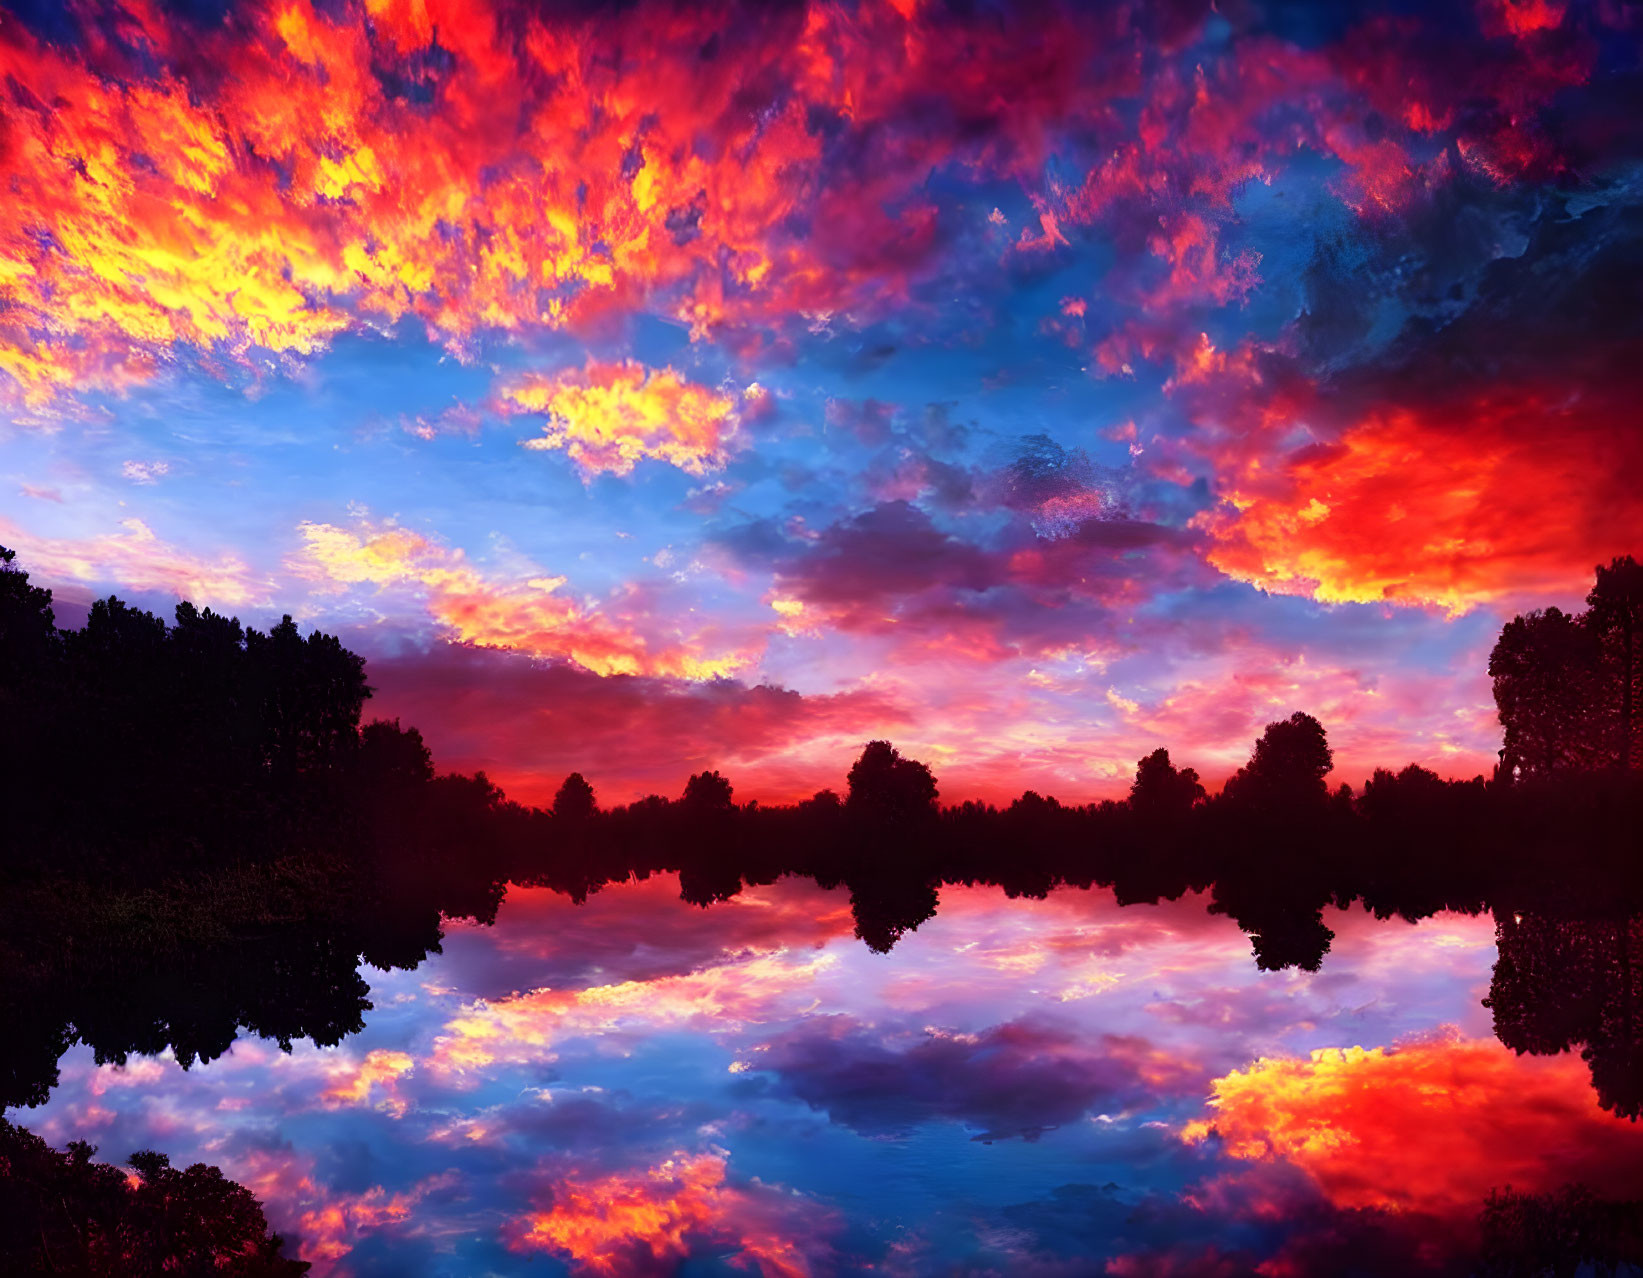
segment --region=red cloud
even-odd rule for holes
[[[1309,50],[1238,30],[1225,55],[1186,70],[1177,55],[1200,29],[1201,6],[1176,6],[1112,15],[1075,6],[974,12],[880,0],[851,5],[535,9],[498,0],[385,0],[358,10],[296,0],[237,10],[233,23],[189,24],[162,7],[134,4],[88,16],[78,42],[41,43],[18,21],[0,31],[0,71],[15,88],[2,151],[0,365],[34,402],[87,386],[121,387],[163,369],[177,345],[239,359],[255,348],[303,356],[342,332],[419,319],[437,339],[463,350],[482,332],[585,326],[642,307],[747,345],[748,326],[870,312],[905,299],[950,238],[926,179],[937,168],[1040,186],[1046,157],[1072,133],[1109,156],[1077,188],[1039,197],[1037,247],[1064,244],[1075,224],[1110,220],[1121,246],[1150,258],[1125,293],[1153,309],[1239,301],[1257,281],[1255,256],[1225,247],[1221,229],[1239,185],[1271,174],[1305,148],[1340,160],[1342,197],[1369,216],[1393,211],[1450,175],[1449,147],[1473,170],[1503,182],[1563,165],[1561,140],[1543,132],[1544,107],[1595,65],[1597,44],[1550,2],[1489,4],[1484,38],[1414,21],[1368,23],[1335,46]],[[1141,104],[1133,134],[1115,105]]]
[[[1226,573],[1270,590],[1325,600],[1430,604],[1458,613],[1480,604],[1563,597],[1586,586],[1594,566],[1624,549],[1625,530],[1643,525],[1643,438],[1628,427],[1632,405],[1604,400],[1600,386],[1572,399],[1564,388],[1512,387],[1442,406],[1378,409],[1330,443],[1296,449],[1275,459],[1241,458],[1224,471],[1223,506],[1200,521],[1215,543],[1208,558]]]
[[[570,666],[452,645],[420,655],[374,657],[370,663],[374,713],[396,715],[421,727],[437,750],[441,767],[487,770],[515,799],[547,803],[568,771],[581,770],[597,785],[602,802],[625,802],[649,792],[679,793],[690,773],[709,767],[728,769],[741,796],[780,801],[804,798],[841,773],[864,741],[906,727],[911,713],[892,696],[872,690],[816,695],[723,679],[694,683],[670,679],[624,676],[602,678]]]
[[[1266,589],[1328,600],[1430,605],[1458,613],[1479,605],[1522,606],[1583,595],[1595,565],[1629,549],[1628,532],[1643,523],[1643,436],[1631,426],[1641,389],[1633,296],[1643,272],[1643,230],[1632,212],[1601,212],[1577,225],[1549,220],[1538,227],[1523,254],[1494,262],[1478,300],[1443,326],[1417,318],[1379,355],[1316,382],[1293,355],[1247,343],[1223,353],[1204,340],[1166,388],[1199,429],[1186,446],[1209,466],[1221,501],[1194,521],[1211,538],[1208,559],[1225,572]],[[1188,453],[1161,447],[1151,458],[1156,468],[1192,470]],[[1283,344],[1299,347],[1305,334],[1292,330]]]

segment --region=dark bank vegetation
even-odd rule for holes
[[[868,742],[842,786],[787,808],[736,802],[732,782],[713,770],[691,777],[682,794],[601,810],[591,785],[573,773],[547,810],[512,804],[483,776],[438,774],[416,729],[362,718],[369,692],[363,660],[326,634],[303,635],[289,617],[265,633],[183,602],[171,624],[112,598],[95,604],[82,630],[57,630],[49,600],[0,549],[0,1016],[0,1103],[37,1104],[51,1091],[62,1051],[82,1040],[104,1061],[171,1049],[184,1066],[222,1054],[238,1033],[330,1044],[359,1029],[369,1005],[359,963],[408,968],[439,947],[443,918],[492,921],[508,882],[548,886],[579,899],[609,883],[677,871],[684,898],[705,906],[790,873],[849,890],[860,939],[882,952],[935,912],[943,884],[993,884],[1012,896],[1040,897],[1057,887],[1110,887],[1121,904],[1155,902],[1198,890],[1249,934],[1259,967],[1317,969],[1331,942],[1323,910],[1358,903],[1382,918],[1420,919],[1440,910],[1493,911],[1501,952],[1489,1001],[1501,1040],[1520,1052],[1583,1050],[1603,1105],[1634,1118],[1643,1112],[1643,795],[1638,705],[1643,570],[1628,557],[1599,570],[1587,612],[1535,611],[1506,625],[1489,664],[1507,743],[1492,777],[1453,782],[1419,766],[1377,771],[1360,790],[1328,783],[1333,761],[1323,726],[1301,711],[1266,727],[1245,766],[1214,796],[1162,747],[1140,761],[1127,798],[1074,806],[1029,791],[1004,808],[971,802],[942,807],[932,770],[882,741]]]
[[[283,1257],[281,1237],[270,1233],[261,1206],[249,1190],[225,1178],[218,1169],[198,1163],[184,1170],[172,1167],[164,1154],[141,1150],[129,1156],[130,1171],[92,1159],[98,1150],[83,1142],[71,1142],[65,1152],[57,1152],[36,1136],[0,1118],[0,1272],[10,1275],[52,1274],[85,1278],[129,1278],[163,1274],[186,1278],[295,1278],[311,1269],[308,1263]]]

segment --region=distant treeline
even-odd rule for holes
[[[635,870],[688,867],[702,900],[746,873],[798,872],[840,882],[862,865],[902,875],[992,879],[1026,892],[1060,881],[1114,883],[1125,898],[1154,899],[1270,866],[1263,889],[1288,893],[1291,879],[1328,879],[1333,897],[1358,897],[1385,913],[1420,913],[1510,890],[1515,873],[1538,893],[1547,856],[1573,894],[1594,874],[1612,891],[1627,868],[1640,726],[1633,704],[1643,687],[1643,569],[1629,556],[1599,569],[1587,612],[1534,611],[1507,624],[1489,661],[1506,742],[1492,778],[1453,783],[1419,767],[1376,772],[1360,792],[1326,785],[1332,758],[1323,727],[1303,712],[1267,726],[1247,764],[1213,797],[1162,748],[1141,760],[1127,799],[1073,807],[1029,791],[1005,809],[972,803],[943,807],[932,772],[884,742],[869,742],[847,777],[843,797],[827,790],[792,808],[735,804],[730,781],[712,770],[692,777],[677,801],[656,796],[603,812],[580,774],[569,776],[549,810],[511,804],[484,775],[436,775],[421,734],[396,722],[361,722],[368,689],[363,660],[328,634],[301,634],[289,616],[266,633],[182,602],[172,624],[113,598],[96,602],[81,630],[57,629],[49,591],[34,587],[0,546],[0,870],[13,885],[79,879],[99,891],[152,888],[184,876],[346,867],[344,890],[395,893],[395,878],[439,878],[443,912],[486,915],[505,881],[524,875],[580,891]]]

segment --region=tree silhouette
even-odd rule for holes
[[[939,791],[934,776],[926,764],[903,757],[888,741],[877,740],[867,743],[848,775],[847,811],[885,829],[917,825],[933,816]]]
[[[1485,1005],[1492,1010],[1497,1038],[1517,1053],[1555,1055],[1578,1045],[1589,1067],[1601,1105],[1633,1120],[1643,1115],[1643,915],[1559,917],[1531,911],[1497,914],[1497,959]]]
[[[734,809],[733,788],[730,782],[715,770],[692,775],[687,782],[681,801],[685,808],[694,815],[703,816],[728,813]]]
[[[1577,617],[1554,607],[1517,616],[1505,625],[1488,661],[1495,699],[1504,732],[1502,759],[1504,775],[1524,777],[1591,765],[1602,755],[1593,732],[1592,713],[1598,669],[1598,651],[1591,631]]]
[[[1598,1199],[1585,1185],[1570,1184],[1546,1193],[1521,1193],[1509,1187],[1489,1193],[1480,1217],[1482,1275],[1486,1278],[1573,1278],[1584,1268],[1597,1275],[1613,1274],[1621,1264],[1634,1269],[1643,1264],[1643,1201]]]
[[[1134,812],[1145,817],[1160,820],[1178,820],[1205,798],[1205,790],[1193,768],[1177,769],[1172,765],[1168,749],[1160,748],[1138,761],[1136,774],[1129,793],[1129,803]]]
[[[1642,755],[1637,700],[1643,684],[1643,568],[1629,555],[1597,568],[1586,612],[1571,615],[1554,607],[1519,615],[1504,626],[1488,663],[1503,732],[1502,771],[1505,776],[1521,778],[1562,770],[1614,766],[1628,771]]]
[[[0,695],[34,673],[55,644],[56,634],[52,608],[52,591],[29,584],[29,575],[15,566],[16,552],[0,545]]]
[[[568,775],[557,791],[552,806],[553,815],[559,820],[574,823],[588,821],[598,812],[594,789],[578,771]]]
[[[734,897],[743,887],[740,858],[736,845],[736,811],[731,783],[715,770],[690,776],[678,806],[685,828],[680,844],[681,860],[680,870],[681,898],[702,906]]]
[[[1639,686],[1643,681],[1643,653],[1638,652],[1643,630],[1643,567],[1630,555],[1596,568],[1596,580],[1587,600],[1590,610],[1587,616],[1599,650],[1600,688],[1605,710],[1615,719],[1614,750],[1620,767],[1628,770],[1643,754],[1638,738],[1639,725],[1635,711]]]
[[[266,635],[253,630],[246,633],[247,654],[258,674],[265,730],[264,745],[267,765],[279,776],[336,768],[353,744],[363,703],[370,694],[365,682],[363,658],[344,649],[334,636],[313,632],[303,639],[289,614]]]
[[[125,1278],[129,1275],[174,1274],[184,1278],[294,1278],[309,1271],[309,1263],[283,1257],[280,1236],[269,1234],[262,1208],[250,1191],[203,1163],[176,1170],[163,1154],[143,1150],[130,1156],[135,1183],[118,1167],[91,1161],[96,1148],[76,1141],[60,1153],[32,1134],[0,1118],[0,1271],[18,1275],[72,1274],[82,1278]]]
[[[1267,724],[1249,760],[1227,783],[1216,809],[1224,827],[1219,843],[1226,851],[1215,877],[1212,911],[1227,913],[1250,935],[1258,967],[1268,971],[1290,966],[1317,971],[1334,935],[1322,921],[1322,908],[1332,897],[1330,853],[1339,854],[1341,841],[1333,828],[1325,777],[1332,767],[1332,754],[1323,725],[1305,712],[1296,712],[1284,720]]]
[[[358,773],[367,789],[373,793],[397,797],[433,782],[435,775],[431,754],[420,732],[415,727],[405,728],[397,720],[375,720],[360,729]]]
[[[1257,742],[1251,760],[1229,779],[1224,791],[1228,799],[1271,809],[1321,803],[1329,794],[1323,779],[1333,766],[1332,755],[1323,726],[1309,714],[1297,711],[1285,720],[1268,724]]]

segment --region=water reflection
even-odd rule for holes
[[[1634,1119],[1643,1113],[1643,1007],[1643,919],[1638,916],[1567,918],[1527,912],[1500,915],[1497,928],[1498,958],[1485,1004],[1494,1011],[1494,1029],[1501,1042],[1519,1053],[1556,1054],[1577,1046],[1590,1068],[1593,1085],[1604,1107]]]
[[[772,1273],[1222,1273],[1465,1272],[1486,1244],[1479,1212],[1492,1189],[1552,1197],[1577,1181],[1606,1203],[1636,1196],[1643,1128],[1600,1106],[1579,1057],[1517,1055],[1622,1032],[1619,942],[1504,918],[1499,979],[1495,919],[1443,913],[1415,925],[1325,906],[1333,941],[1326,970],[1260,971],[1244,934],[1203,895],[1121,908],[1103,888],[1013,900],[993,887],[943,886],[939,912],[883,956],[860,943],[851,890],[794,878],[750,887],[706,910],[681,900],[677,874],[606,886],[581,905],[547,887],[512,889],[492,925],[452,924],[440,953],[415,970],[372,973],[364,1029],[336,1047],[240,1040],[211,1063],[183,1071],[172,1054],[99,1067],[84,1046],[69,1051],[49,1103],[18,1118],[56,1144],[80,1135],[111,1151],[163,1147],[177,1164],[203,1159],[250,1188],[320,1273]],[[1546,1002],[1554,979],[1564,1018],[1502,1044],[1490,1025]],[[1497,1238],[1525,1213],[1515,1207],[1490,1226]]]

